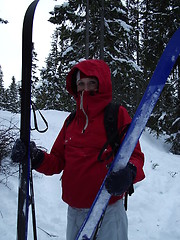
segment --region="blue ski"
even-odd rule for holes
[[[172,37],[166,47],[160,59],[152,77],[141,101],[138,107],[127,133],[111,166],[92,205],[88,213],[86,218],[81,227],[77,235],[75,240],[85,240],[91,239],[96,229],[98,223],[107,206],[111,196],[106,190],[105,185],[105,181],[107,177],[110,173],[112,171],[116,172],[120,169],[124,168],[127,164],[136,145],[144,129],[151,114],[162,91],[167,79],[171,72],[173,68],[180,53],[180,27]]]

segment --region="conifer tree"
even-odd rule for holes
[[[0,109],[4,109],[5,99],[5,92],[4,85],[3,76],[3,72],[0,64]]]
[[[168,119],[168,125],[166,129],[166,131],[169,135],[169,138],[168,136],[167,141],[172,143],[172,147],[171,147],[170,151],[175,154],[179,154],[180,156],[180,58],[179,56],[176,67],[174,68],[173,73],[170,80],[171,87],[172,91],[169,93],[169,90],[168,92],[170,96],[171,98],[171,102],[168,101],[168,107],[166,113],[166,123]]]
[[[140,70],[139,65],[138,67],[134,55],[134,50],[132,46],[132,40],[133,28],[129,24],[126,7],[119,1],[113,1],[105,0],[104,3],[104,47],[104,59],[110,66],[112,73],[114,101],[119,102],[127,106],[132,110],[136,104],[136,100],[133,99],[134,93],[136,75],[139,76]],[[57,25],[56,33],[58,34],[58,47],[57,49],[58,57],[51,59],[58,69],[57,73],[59,79],[65,81],[65,77],[70,68],[81,59],[85,58],[86,54],[85,42],[86,36],[86,1],[73,1],[71,0],[57,8],[57,7],[51,12],[52,16],[50,19],[51,22]],[[92,0],[89,9],[89,58],[100,58],[101,52],[102,52],[101,45],[102,37],[100,33],[102,25],[102,0],[97,1]],[[49,81],[53,78],[49,75]],[[48,66],[44,73],[48,70]],[[58,64],[56,63],[58,58]]]
[[[33,45],[32,58],[32,76],[31,80],[32,82],[31,86],[32,90],[32,98],[36,97],[35,96],[35,91],[36,85],[37,85],[39,81],[39,77],[37,76],[38,64],[37,66],[38,60],[37,55],[38,57],[37,51],[36,53],[35,49]]]
[[[143,75],[143,71],[141,61],[141,57],[142,41],[141,43],[142,29],[141,10],[140,8],[141,0],[126,0],[125,2],[127,10],[127,13],[129,24],[132,28],[132,33],[129,40],[127,49],[128,55],[132,54],[133,57],[136,64],[136,68],[134,72],[132,72],[132,80],[130,84],[131,88],[130,89],[130,96],[129,94],[131,104],[130,107],[130,112],[134,113],[144,93],[145,85],[145,80]]]
[[[149,1],[143,0],[141,6],[142,10],[142,17],[144,20],[143,38],[142,59],[142,67],[144,71],[144,76],[147,80],[151,77],[158,61],[166,45],[173,34],[176,31],[180,24],[179,15],[180,13],[179,2],[177,1],[166,0],[162,2],[153,1]],[[175,146],[177,131],[175,135],[172,129],[173,124],[176,120],[178,116],[179,97],[177,89],[178,84],[179,80],[179,68],[176,66],[173,71],[167,82],[159,100],[149,120],[148,125],[153,130],[155,130],[157,135],[164,133],[171,135],[169,139]],[[178,65],[179,60],[178,58],[177,65]]]
[[[49,109],[68,110],[72,105],[71,100],[65,88],[65,76],[64,72],[61,72],[61,64],[63,64],[59,61],[58,44],[58,29],[56,29],[52,37],[52,39],[51,50],[47,59],[46,60],[46,68],[41,69],[41,79],[39,87],[36,92],[36,104],[39,108],[43,109]]]
[[[6,97],[6,101],[5,108],[9,111],[14,113],[18,113],[20,110],[20,105],[19,92],[19,88],[17,84],[16,83],[14,75],[12,78],[12,81],[9,87],[9,88],[6,89],[5,93]]]

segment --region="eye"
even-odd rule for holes
[[[95,80],[93,80],[89,82],[91,83],[89,84],[93,85],[97,83]]]
[[[82,81],[78,81],[77,86],[84,86],[84,83]]]

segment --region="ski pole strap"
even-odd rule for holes
[[[128,190],[125,194],[124,199],[124,205],[126,212],[127,210],[128,196],[128,195],[131,196],[134,192],[134,187],[132,183]]]
[[[34,128],[31,128],[31,130],[36,130],[40,133],[45,133],[48,129],[48,123],[44,116],[43,115],[37,107],[35,103],[32,101],[31,102],[33,112],[34,122]],[[36,111],[36,109],[44,122],[46,127],[44,128],[46,129],[40,130],[37,123]]]

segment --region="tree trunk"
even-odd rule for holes
[[[104,0],[101,0],[101,15],[100,30],[100,59],[104,60]]]
[[[89,57],[89,0],[87,0],[86,5],[86,38],[85,49],[86,47],[85,54],[85,58],[88,59]]]

